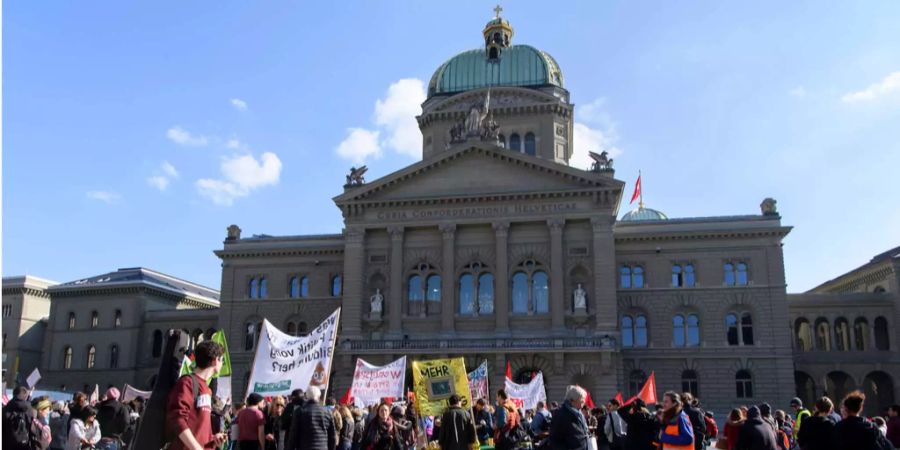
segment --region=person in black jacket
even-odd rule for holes
[[[696,450],[700,450],[706,447],[706,425],[704,417],[705,413],[699,406],[699,399],[694,398],[690,392],[684,392],[681,397],[683,404],[683,410],[687,415],[691,422],[694,435],[694,446]]]
[[[625,448],[629,450],[653,450],[655,447],[653,443],[656,437],[659,433],[659,423],[656,419],[655,415],[650,413],[646,408],[645,402],[640,399],[636,399],[632,403],[625,406],[618,410],[619,414],[626,423],[628,432],[625,441]]]
[[[99,424],[102,436],[101,440],[96,446],[98,450],[120,450],[122,443],[121,437],[128,426],[129,413],[126,407],[118,400],[120,393],[116,387],[110,387],[105,394],[105,399],[97,405],[98,411],[96,419]]]
[[[833,404],[828,397],[821,397],[815,404],[815,411],[814,415],[806,417],[802,422],[798,433],[797,443],[801,450],[835,450],[833,436],[835,424],[831,417],[833,410]]]
[[[304,394],[303,389],[296,389],[291,392],[289,401],[285,407],[281,417],[281,428],[284,433],[286,437],[289,433],[294,411],[305,403]]]
[[[578,386],[568,386],[566,393],[566,399],[563,405],[553,412],[553,418],[550,425],[549,442],[552,449],[559,450],[587,450],[589,437],[590,437],[586,420],[581,411],[587,394],[585,390]]]
[[[857,390],[848,394],[842,401],[841,414],[844,418],[834,426],[834,434],[835,450],[860,450],[877,449],[876,444],[880,439],[884,439],[879,430],[870,422],[860,416],[865,400],[865,394]]]
[[[460,407],[460,397],[454,393],[449,399],[449,408],[442,414],[440,433],[438,440],[442,450],[467,450],[470,446],[476,442],[477,438],[474,424],[468,412]]]
[[[748,409],[747,418],[740,429],[739,436],[736,445],[735,450],[778,450],[774,432],[771,426],[763,420],[760,413],[760,409],[756,406],[752,406]]]
[[[337,447],[335,423],[331,413],[323,406],[319,402],[321,395],[319,388],[312,386],[305,393],[306,401],[301,408],[295,411],[291,421],[290,434],[286,450],[333,450]]]

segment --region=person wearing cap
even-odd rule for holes
[[[801,426],[802,420],[806,418],[811,416],[811,412],[808,409],[804,408],[803,403],[801,399],[795,396],[790,402],[791,408],[795,411],[795,415],[796,419],[794,423],[793,430],[793,436],[795,441],[798,438],[799,432]]]
[[[120,393],[118,389],[114,387],[110,387],[106,392],[103,400],[97,406],[97,418],[102,434],[101,440],[97,445],[97,450],[119,450],[122,446],[121,435],[127,430],[129,415],[127,409],[119,400]]]
[[[238,438],[239,450],[261,450],[265,449],[265,434],[264,429],[266,420],[264,414],[260,408],[263,398],[260,394],[253,392],[247,397],[246,406],[238,415],[236,420],[238,424]]]
[[[45,449],[48,448],[52,440],[52,436],[49,424],[50,413],[52,404],[48,397],[41,397],[32,401],[32,406],[36,413],[34,420],[34,430],[40,432],[36,434],[41,449]]]

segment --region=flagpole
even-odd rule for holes
[[[332,372],[333,361],[335,357],[336,343],[338,332],[341,315],[341,307],[338,308],[338,313],[334,327],[334,330],[332,334],[332,343],[331,341],[332,354],[329,360],[328,375],[325,380],[325,389],[324,391],[326,394],[329,387],[329,382]]]
[[[642,180],[641,183],[639,194],[640,198],[639,203],[639,209],[643,209],[644,208],[642,192],[643,192],[642,185]],[[639,180],[641,180],[641,172],[639,169]]]
[[[260,342],[263,337],[263,331],[265,330],[260,330],[260,334],[258,339],[256,339],[256,345],[254,349],[254,355],[251,364],[250,371],[250,375],[248,379],[248,384],[246,388],[244,398],[251,393],[250,388],[253,379],[255,368],[255,364],[258,353],[258,349]],[[268,321],[265,317],[261,325],[264,329]],[[266,337],[268,340],[268,333],[266,333]]]

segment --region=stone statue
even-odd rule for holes
[[[480,136],[481,132],[482,124],[487,116],[489,111],[490,97],[490,90],[488,90],[482,107],[476,103],[471,106],[467,117],[464,122],[466,134],[468,136]]]
[[[589,156],[594,160],[591,167],[591,172],[598,172],[612,170],[613,168],[613,159],[608,157],[608,151],[603,151],[599,154],[593,152],[589,152]]]
[[[252,324],[248,324],[247,329],[247,333],[248,335],[255,334],[256,328],[255,324],[251,323]]]
[[[240,240],[241,236],[241,229],[235,224],[231,224],[227,229],[227,236],[226,240],[232,241],[233,240]]]
[[[368,171],[367,166],[362,166],[358,168],[352,166],[349,173],[346,177],[346,182],[345,186],[358,186],[364,184],[365,182],[363,175]]]
[[[573,297],[574,307],[575,310],[586,310],[586,291],[582,288],[582,284],[578,283],[576,288],[573,293]]]
[[[370,314],[372,318],[381,318],[383,311],[383,304],[384,298],[380,291],[380,288],[377,288],[375,294],[370,297]]]
[[[471,138],[476,138],[487,142],[498,143],[499,135],[499,126],[493,119],[493,115],[490,109],[490,104],[491,94],[489,89],[483,103],[477,103],[472,104],[466,116],[449,129],[449,138],[448,149],[450,144],[462,143]]]
[[[776,204],[778,204],[776,200],[772,198],[765,198],[760,205],[762,215],[769,216],[778,215]]]

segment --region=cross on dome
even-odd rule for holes
[[[500,15],[503,9],[498,3],[493,10],[496,13],[495,18],[500,18]]]

